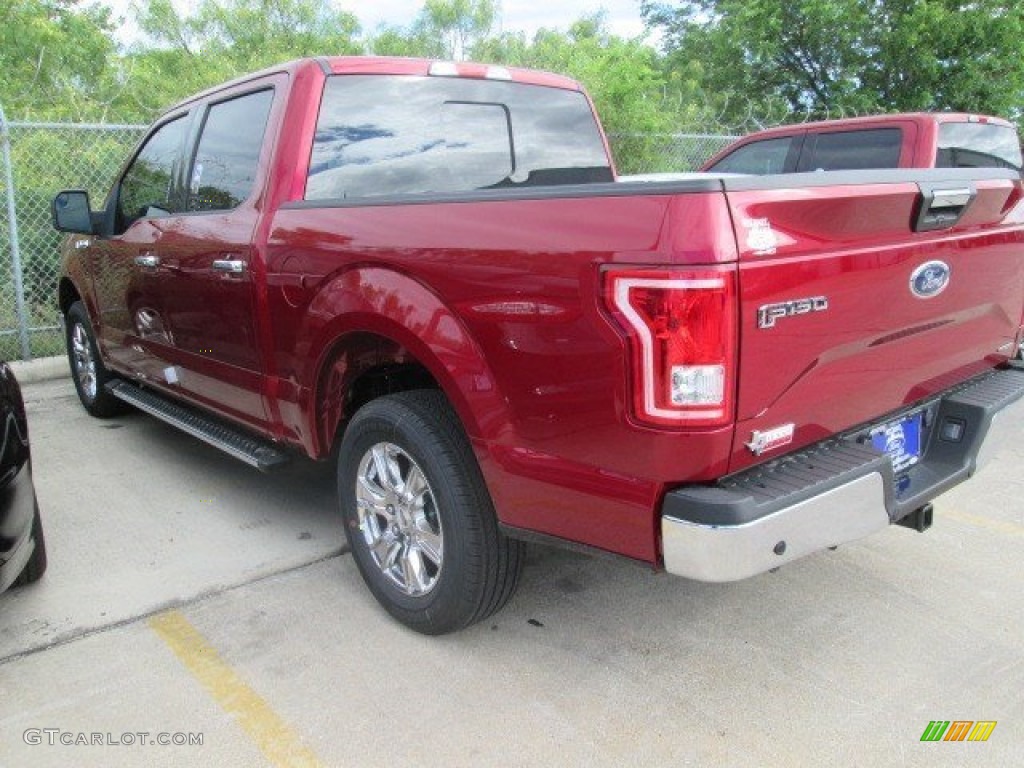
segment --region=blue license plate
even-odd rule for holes
[[[891,458],[894,470],[898,474],[906,470],[918,463],[921,452],[922,413],[918,412],[902,419],[882,426],[875,429],[871,432],[872,442],[875,448],[888,454]]]

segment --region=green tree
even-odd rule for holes
[[[100,6],[82,6],[77,0],[6,0],[0,7],[0,100],[9,119],[52,119],[103,120],[119,99],[122,82],[115,57],[116,47],[112,39],[113,28],[109,10]]]
[[[649,25],[662,30],[668,70],[699,71],[704,92],[715,94],[721,107],[731,100],[730,117],[737,118],[754,103],[760,111],[773,100],[782,102],[793,112],[821,116],[843,112],[943,109],[1013,115],[1024,100],[1024,61],[1020,42],[1024,35],[1024,5],[1017,0],[717,0],[690,0],[672,5],[645,0],[642,11]]]
[[[127,55],[125,60],[131,76],[133,105],[138,111],[151,114],[169,103],[230,78],[287,60],[304,56],[354,54],[364,52],[358,21],[351,13],[336,10],[329,0],[203,0],[192,15],[180,14],[170,0],[150,0],[134,7],[139,24],[149,41]]]
[[[371,41],[370,46],[374,53],[381,55],[414,56],[452,60],[464,60],[470,57],[475,47],[490,36],[499,12],[499,0],[426,0],[411,25],[407,28],[386,25],[380,28]]]
[[[595,14],[576,21],[567,32],[542,28],[529,43],[522,33],[511,33],[481,42],[473,51],[474,57],[502,64],[546,70],[570,76],[582,82],[594,100],[606,129],[610,131],[655,132],[673,130],[678,118],[676,111],[680,101],[668,97],[669,84],[659,66],[655,50],[639,41],[621,38],[608,32],[603,14]]]
[[[608,32],[604,14],[598,13],[579,19],[565,32],[541,28],[530,42],[520,33],[510,33],[483,41],[473,49],[474,57],[486,61],[545,70],[569,75],[584,84],[592,98],[606,132],[615,135],[616,158],[620,171],[627,173],[658,170],[683,170],[679,162],[665,153],[665,134],[677,133],[704,121],[695,80],[680,73],[667,74],[653,48],[639,40],[621,38]]]

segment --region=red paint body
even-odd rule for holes
[[[606,196],[576,196],[332,207],[288,206],[302,199],[325,72],[318,63],[306,60],[226,86],[174,111],[274,80],[277,88],[254,198],[229,213],[182,215],[134,225],[126,234],[66,252],[64,280],[79,293],[91,313],[108,366],[319,458],[327,457],[354,405],[351,395],[366,374],[414,364],[427,372],[452,402],[474,446],[502,523],[659,564],[658,515],[665,490],[681,484],[713,481],[756,461],[743,444],[754,430],[795,422],[793,449],[883,415],[1006,360],[1017,335],[1023,295],[1024,214],[1018,181],[982,181],[973,208],[953,232],[912,233],[909,224],[918,189],[913,183],[802,187],[726,193],[722,189],[672,193],[630,185]],[[735,424],[705,429],[639,427],[630,411],[632,381],[626,337],[601,299],[608,269],[710,266],[735,272],[739,295]],[[949,291],[929,301],[914,301],[906,288],[911,270],[932,257],[947,260],[955,276]],[[781,321],[775,329],[757,329],[759,305],[819,294],[829,295],[829,312]],[[332,72],[427,74],[428,61],[339,58],[328,62]],[[773,255],[751,254],[743,219],[769,219],[778,247]],[[133,310],[144,300],[153,303],[171,328],[146,336],[132,329]],[[226,253],[248,261],[244,277],[215,275],[208,266]],[[512,71],[513,79],[562,89],[579,86],[555,75]],[[134,254],[159,249],[163,265],[151,275],[130,266]],[[181,368],[181,382],[170,385],[160,373],[169,365]]]

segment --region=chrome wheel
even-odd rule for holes
[[[436,586],[442,568],[443,556],[443,533],[433,492],[423,472],[414,460],[396,444],[382,442],[374,445],[363,455],[358,467],[355,493],[359,530],[376,565],[391,582],[409,596],[423,596]]]
[[[71,334],[72,356],[74,371],[82,392],[88,399],[92,400],[96,398],[97,390],[97,379],[96,364],[87,332],[81,323],[75,323]]]

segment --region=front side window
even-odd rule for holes
[[[784,137],[757,141],[743,146],[724,157],[708,170],[712,172],[762,175],[783,173],[786,169],[786,162],[796,137]]]
[[[798,171],[824,171],[898,168],[902,143],[902,130],[898,128],[845,131],[809,135],[805,143]]]
[[[253,191],[263,139],[273,98],[273,90],[263,90],[212,105],[209,109],[203,128],[189,178],[187,209],[193,211],[229,210],[245,201]]]
[[[367,75],[336,75],[326,82],[311,155],[306,200],[343,199],[393,195],[467,192],[479,189],[613,181],[610,164],[590,106],[582,92],[502,81],[434,77]]]
[[[1022,165],[1022,157],[1020,144],[1016,131],[1009,127],[993,124],[971,123],[942,123],[939,128],[938,147],[936,161],[936,168],[981,167],[1009,168],[1020,172]]]
[[[188,120],[182,116],[160,126],[149,138],[125,173],[121,180],[117,211],[119,231],[123,231],[140,218],[164,216],[181,211],[174,181],[174,170],[183,148]]]

